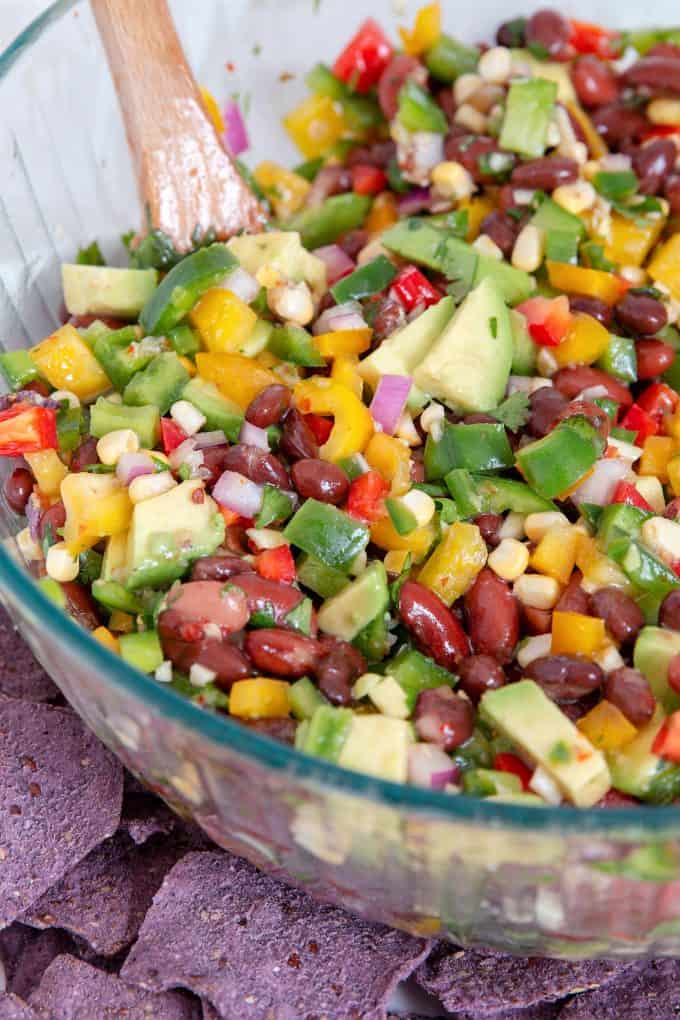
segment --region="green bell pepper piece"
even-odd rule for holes
[[[411,79],[407,79],[399,93],[397,118],[404,128],[411,132],[425,132],[445,134],[448,130],[448,123],[444,112],[427,91],[422,88]]]
[[[92,586],[92,594],[94,598],[110,611],[119,611],[133,615],[137,615],[143,611],[143,605],[140,599],[118,582],[111,580],[95,580]]]
[[[450,36],[443,34],[438,39],[436,43],[425,52],[424,61],[431,75],[444,83],[451,83],[462,74],[473,72],[476,68],[479,61],[480,53],[476,47],[465,46]]]
[[[312,499],[307,499],[286,526],[283,535],[290,543],[328,565],[342,571],[346,571],[358,554],[364,550],[369,541],[369,533],[367,527],[331,505]]]
[[[632,47],[640,54],[644,55],[657,44],[667,42],[680,47],[680,28],[663,28],[654,29],[650,28],[622,32],[621,47],[622,53],[628,45]]]
[[[330,707],[330,704],[308,677],[304,676],[291,685],[288,692],[291,711],[294,717],[300,721],[311,718],[318,707],[325,706]]]
[[[419,693],[426,689],[444,686],[454,687],[458,681],[458,677],[437,664],[434,660],[414,649],[406,646],[399,651],[395,657],[387,662],[385,666],[385,674],[394,678],[404,692],[409,713],[414,709]]]
[[[610,543],[608,553],[622,568],[626,575],[636,588],[652,594],[662,596],[680,587],[680,577],[639,541],[623,536]]]
[[[623,537],[630,539],[638,536],[643,522],[654,514],[629,504],[617,503],[603,507],[598,524],[598,538],[607,555],[612,545]]]
[[[310,333],[302,327],[292,324],[277,326],[272,329],[267,346],[270,352],[282,360],[308,367],[322,367],[326,364],[325,360],[315,347]]]
[[[346,121],[353,133],[360,135],[375,129],[384,123],[384,115],[378,103],[371,97],[355,93],[324,64],[316,64],[306,76],[305,81],[310,90],[318,95],[328,96],[341,106]]]
[[[388,497],[385,501],[385,506],[391,521],[398,534],[402,536],[408,535],[418,527],[417,519],[413,513],[397,499]]]
[[[317,208],[303,210],[283,225],[283,229],[296,231],[300,233],[303,246],[310,250],[333,243],[342,235],[361,226],[371,206],[371,198],[350,192],[329,197],[322,205]]]
[[[313,182],[321,168],[324,166],[325,161],[323,157],[316,157],[299,164],[293,168],[293,172],[302,177],[309,182]]]
[[[386,657],[390,647],[389,615],[382,611],[371,621],[352,639],[352,643],[365,657],[368,663],[377,663]]]
[[[14,391],[20,390],[28,384],[39,379],[39,373],[27,350],[23,349],[0,354],[0,370],[5,378],[9,387]]]
[[[180,356],[192,356],[199,352],[202,348],[201,341],[195,332],[187,324],[180,324],[167,332],[166,336],[175,352]]]
[[[90,586],[99,578],[103,562],[103,555],[97,552],[93,549],[89,549],[79,555],[79,570],[78,579],[79,583]]]
[[[329,705],[321,705],[316,708],[304,729],[301,725],[297,730],[295,745],[298,750],[332,761],[337,761],[348,734],[353,716],[352,709],[336,708]]]
[[[547,499],[558,497],[574,486],[590,469],[603,451],[604,441],[596,430],[584,418],[578,427],[574,427],[575,419],[571,419],[559,425],[544,437],[529,444],[518,451],[516,457],[518,467],[532,489]]]
[[[436,440],[429,434],[426,443],[424,458],[425,473],[428,480],[441,478],[454,468],[462,468],[480,473],[496,472],[513,466],[514,459],[503,424],[480,423],[468,425],[445,422],[440,440]]]
[[[123,394],[124,405],[136,406],[155,405],[161,414],[165,414],[182,393],[190,378],[189,374],[175,352],[165,352],[155,356],[145,368],[134,375],[125,387]]]
[[[338,594],[349,582],[348,576],[341,571],[329,566],[313,556],[304,553],[296,562],[296,572],[299,583],[325,599]]]
[[[499,141],[502,148],[515,152],[529,159],[543,156],[546,148],[548,129],[557,96],[557,84],[544,78],[534,78],[526,81],[513,81],[510,86],[506,103],[505,113]]]
[[[596,190],[608,201],[622,201],[633,196],[636,192],[639,183],[636,174],[631,170],[623,170],[619,171],[599,171],[595,174],[592,182]]]
[[[448,472],[445,477],[446,484],[455,502],[456,511],[461,519],[473,518],[487,511],[487,502],[480,492],[470,472],[465,469],[457,468]]]
[[[579,243],[577,237],[570,232],[557,230],[549,233],[546,238],[546,243],[545,256],[546,260],[571,264],[576,264],[578,260]]]
[[[305,597],[291,610],[286,615],[283,622],[288,628],[296,630],[308,636],[311,634],[311,628],[313,609],[311,598]]]
[[[93,353],[117,390],[122,391],[136,373],[144,369],[159,351],[147,348],[145,351],[141,346],[142,332],[137,326],[130,326],[101,335],[96,338],[93,345]]]
[[[164,657],[157,631],[153,630],[145,631],[121,635],[119,639],[121,656],[125,662],[145,673],[152,673],[164,662]]]
[[[85,418],[82,407],[70,407],[65,401],[56,414],[57,433],[60,453],[66,453],[71,452],[79,446],[83,435],[86,431]]]
[[[637,362],[635,342],[630,338],[611,334],[608,347],[597,362],[597,367],[625,383],[632,383],[637,381]]]
[[[137,434],[141,446],[146,449],[153,449],[158,441],[160,426],[160,415],[158,407],[153,405],[134,407],[118,404],[100,397],[90,410],[90,432],[93,437],[100,438],[112,431],[124,428],[129,428]]]
[[[292,515],[294,505],[292,497],[275,486],[265,483],[261,508],[255,522],[257,528],[265,528],[275,522],[282,522]]]
[[[188,255],[169,271],[141,312],[139,321],[147,334],[164,335],[187,315],[205,291],[221,282],[228,273],[238,266],[238,261],[224,243],[215,243]]]
[[[479,494],[488,508],[488,512],[499,514],[509,511],[525,514],[548,511],[553,511],[557,509],[554,503],[540,495],[525,483],[514,479],[473,475],[473,480]]]
[[[397,270],[393,263],[384,255],[379,255],[370,262],[359,267],[353,272],[336,283],[331,289],[331,294],[338,304],[354,299],[358,300],[381,292],[390,284],[397,274]]]

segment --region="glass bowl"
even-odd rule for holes
[[[34,652],[83,719],[138,777],[163,796],[177,811],[196,820],[216,842],[281,877],[366,916],[418,933],[514,952],[569,957],[662,955],[680,952],[680,808],[590,809],[514,807],[377,781],[296,752],[188,703],[170,689],[132,670],[51,605],[21,566],[11,537],[21,525],[4,503],[1,511],[0,591]],[[33,343],[50,333],[62,320],[59,263],[97,236],[107,257],[122,259],[119,235],[141,220],[117,102],[87,3],[59,0],[31,25],[0,58],[0,336],[7,350]],[[304,95],[303,73],[317,59],[330,59],[367,10],[362,0],[201,0],[199,19],[196,4],[181,0],[171,4],[197,77],[221,98],[237,92],[248,114],[253,160],[273,155],[285,162],[296,158],[279,125],[282,113]],[[570,14],[628,28],[646,21],[673,23],[676,6],[665,0],[641,15],[632,2],[608,5],[578,0]],[[492,0],[483,0],[470,10],[444,3],[447,27],[466,40],[487,38],[508,11]],[[390,29],[414,13],[416,2],[394,8],[387,0],[377,0],[371,12]]]

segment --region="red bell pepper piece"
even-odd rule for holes
[[[16,457],[29,453],[58,448],[58,439],[56,421],[56,411],[52,408],[36,406],[23,402],[18,402],[0,413],[0,456]]]
[[[649,124],[641,133],[641,140],[645,141],[652,138],[661,138],[670,136],[680,134],[680,125],[673,124],[653,125]]]
[[[290,547],[285,544],[274,548],[265,550],[258,554],[255,559],[256,570],[261,577],[282,583],[291,584],[295,579],[296,575],[295,564]]]
[[[356,193],[362,195],[375,195],[382,191],[387,187],[388,181],[386,173],[381,168],[369,165],[361,164],[356,164],[351,168],[352,180],[352,190]]]
[[[329,437],[333,427],[333,422],[332,420],[316,414],[311,413],[304,416],[306,422],[313,434],[316,441],[319,446],[325,444]]]
[[[531,770],[528,767],[520,758],[513,754],[508,752],[495,754],[494,763],[494,770],[501,771],[516,775],[520,778],[524,791],[528,790],[532,774]]]
[[[567,337],[572,321],[572,315],[569,306],[569,300],[565,294],[554,298],[537,297],[531,298],[517,306],[517,310],[525,316],[529,332],[533,341],[539,345],[551,347],[557,346]]]
[[[347,502],[347,512],[352,516],[370,522],[376,521],[385,515],[384,499],[389,490],[389,485],[378,472],[371,470],[354,479],[350,486]]]
[[[570,44],[578,54],[593,54],[605,60],[617,58],[621,53],[621,37],[619,32],[608,30],[596,24],[570,19]]]
[[[652,747],[652,752],[663,758],[680,764],[680,711],[675,711],[667,718],[658,732]]]
[[[161,426],[161,434],[164,452],[168,455],[185,441],[188,437],[184,431],[173,419],[167,418],[161,418],[160,424]]]
[[[631,505],[646,511],[652,511],[652,508],[631,482],[620,481],[615,488],[611,502]]]
[[[333,73],[356,91],[363,93],[369,91],[378,81],[393,55],[392,45],[374,19],[367,18],[333,64]]]
[[[443,296],[415,266],[409,265],[400,271],[391,286],[391,294],[397,297],[408,313],[419,305],[423,304],[428,307],[439,302]]]
[[[665,383],[654,383],[647,387],[637,400],[637,405],[649,414],[654,420],[661,422],[664,416],[672,413],[680,402],[680,395]]]
[[[637,403],[633,403],[627,411],[620,424],[622,428],[632,431],[636,433],[635,445],[642,446],[646,438],[659,432],[659,423],[642,407]]]

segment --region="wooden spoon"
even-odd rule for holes
[[[92,0],[92,6],[124,117],[128,143],[136,165],[140,194],[152,225],[170,236],[179,252],[193,248],[192,235],[214,228],[217,238],[225,239],[240,231],[261,231],[265,219],[262,209],[236,169],[208,115],[179,40],[165,0]]]

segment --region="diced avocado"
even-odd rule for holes
[[[59,449],[60,453],[70,453],[80,444],[82,436],[86,432],[85,417],[82,406],[72,407],[63,402],[56,416]]]
[[[204,492],[202,481],[188,479],[166,493],[138,503],[134,507],[128,541],[127,565],[129,572],[127,587],[131,590],[147,587],[161,587],[180,577],[194,560],[212,554],[224,539],[225,529],[224,521],[213,499]],[[202,502],[195,502],[193,496],[199,490],[203,495]]]
[[[229,250],[235,255],[243,269],[253,275],[257,274],[259,270],[266,268],[288,280],[296,282],[307,281],[315,296],[320,297],[326,288],[326,267],[323,261],[306,250],[301,242],[300,233],[292,231],[272,231],[260,234],[242,235],[232,238],[228,243]]]
[[[451,83],[462,74],[474,71],[479,61],[480,53],[476,47],[466,46],[447,34],[441,34],[432,47],[427,49],[424,55],[425,64],[432,75],[439,80],[447,83]]]
[[[665,760],[651,750],[659,730],[666,719],[662,707],[658,705],[655,714],[648,724],[642,727],[635,738],[618,750],[608,752],[607,756],[614,788],[650,803],[662,804],[671,803],[680,793],[680,766]]]
[[[668,669],[670,662],[680,651],[680,633],[655,626],[646,626],[639,633],[635,643],[633,661],[635,667],[646,677],[655,696],[668,714],[680,708],[680,695],[676,694],[668,685]]]
[[[376,560],[367,567],[361,575],[336,595],[326,600],[318,611],[318,623],[321,630],[350,642],[368,624],[387,608],[389,597],[386,572],[382,562]]]
[[[532,376],[535,372],[536,364],[537,348],[529,333],[525,317],[511,308],[509,313],[513,344],[513,354],[511,368],[511,373],[517,375]]]
[[[66,610],[67,604],[67,600],[65,592],[60,583],[49,577],[45,576],[36,581],[37,586],[41,589],[42,593],[55,605],[61,609]]]
[[[517,58],[517,63],[526,64],[530,69],[530,78],[542,78],[557,83],[557,100],[561,103],[573,103],[577,101],[576,95],[569,72],[569,64],[541,60],[534,56],[528,49],[513,50],[513,56]]]
[[[374,390],[381,376],[388,374],[401,375],[412,375],[415,368],[424,358],[437,338],[441,334],[453,315],[455,307],[452,297],[446,297],[425,311],[411,322],[397,330],[383,341],[372,353],[359,362],[358,369],[361,375]]]
[[[186,369],[175,352],[165,352],[156,356],[143,370],[136,373],[125,387],[123,398],[125,404],[135,406],[155,405],[163,415],[179,397],[189,381],[190,377]]]
[[[504,149],[519,153],[526,158],[537,158],[543,156],[546,146],[549,127],[557,94],[557,84],[544,78],[533,78],[526,80],[515,80],[510,83],[500,135],[499,142]]]
[[[245,341],[243,341],[237,352],[244,356],[254,358],[267,348],[272,331],[274,327],[272,323],[259,317],[250,334]]]
[[[387,675],[379,678],[368,688],[366,692],[370,700],[382,714],[391,718],[407,719],[410,713],[405,692],[393,676]]]
[[[123,319],[136,319],[144,306],[156,289],[159,273],[154,269],[140,270],[70,264],[62,264],[62,284],[66,308],[71,315],[96,315],[111,316]]]
[[[299,583],[325,599],[336,595],[350,583],[346,574],[327,565],[313,556],[304,553],[296,562],[296,572]]]
[[[229,441],[233,443],[237,442],[243,423],[243,412],[239,406],[223,395],[214,384],[196,376],[188,381],[182,392],[182,399],[186,400],[199,410],[206,418],[205,429],[210,430],[222,430]]]
[[[145,673],[153,673],[162,663],[164,658],[157,630],[148,630],[139,632],[121,635],[119,639],[121,656],[125,662]]]
[[[352,715],[350,727],[338,758],[338,764],[376,777],[402,783],[406,781],[408,769],[408,749],[413,740],[413,732],[411,724],[405,721],[381,715]]]
[[[295,747],[305,752],[332,761],[337,761],[349,733],[353,718],[351,709],[335,708],[326,704],[316,707],[310,719],[302,726],[298,727]]]
[[[162,335],[181,322],[205,291],[221,282],[224,277],[237,266],[237,260],[224,244],[216,243],[198,250],[186,256],[170,270],[142,308],[139,318],[144,331],[153,335]]]
[[[576,806],[591,807],[610,789],[611,781],[606,760],[601,752],[596,750],[559,708],[533,680],[523,680],[486,693],[480,701],[480,716],[490,724],[550,774],[566,798]]]
[[[124,578],[126,569],[128,533],[119,533],[107,538],[100,575],[100,581],[120,580]]]
[[[295,718],[301,721],[312,717],[316,709],[321,706],[328,706],[329,702],[306,675],[298,680],[290,686],[288,693],[291,711]]]
[[[107,580],[99,578],[92,585],[92,594],[97,601],[111,611],[119,611],[135,615],[142,612],[143,606],[138,598],[120,583],[114,580]]]
[[[122,329],[108,332],[96,338],[93,345],[93,352],[116,389],[123,390],[135,374],[145,368],[161,349],[157,341],[141,342],[141,332],[138,327],[129,326]]]
[[[140,407],[132,407],[110,401],[101,396],[90,409],[90,433],[96,438],[100,438],[112,431],[125,428],[129,428],[137,434],[141,446],[146,449],[153,449],[157,442],[160,426],[160,415],[158,407],[151,405]]]
[[[414,370],[413,379],[417,386],[454,409],[465,412],[482,411],[495,408],[503,398],[513,357],[513,341],[508,310],[497,286],[489,279],[484,279],[463,301],[445,330],[435,342],[424,359]]]

